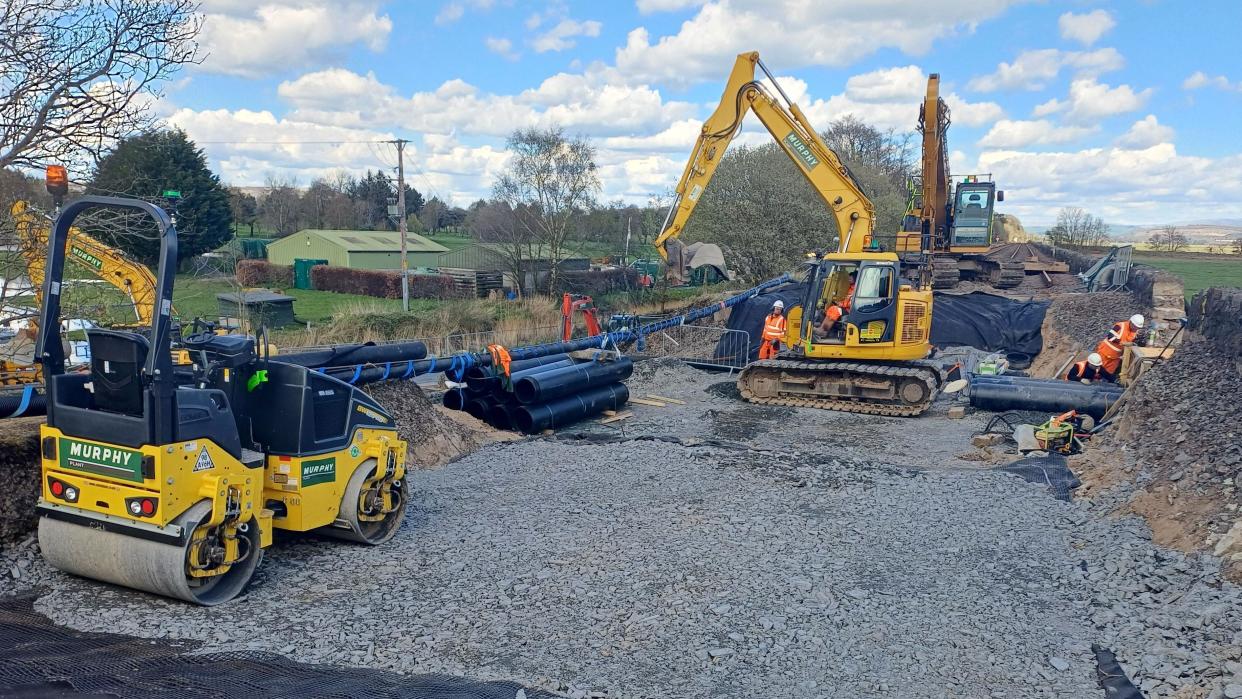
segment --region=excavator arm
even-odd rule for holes
[[[151,322],[156,296],[156,279],[145,266],[125,256],[122,252],[93,238],[74,226],[68,233],[68,254],[95,273],[98,277],[120,290],[133,305],[136,323],[146,325]],[[50,223],[31,211],[25,202],[19,201],[12,205],[10,212],[16,224],[20,253],[24,260],[38,302],[42,303],[42,292]]]
[[[675,197],[655,246],[664,259],[668,259],[667,242],[681,235],[702,194],[715,172],[729,145],[740,129],[746,110],[753,111],[778,144],[833,212],[840,237],[838,253],[860,252],[869,244],[874,222],[874,209],[872,203],[838,157],[825,143],[808,121],[799,107],[791,101],[761,61],[757,52],[738,54],[718,107],[704,124],[675,192]],[[755,77],[756,66],[765,74],[781,97],[780,101]]]

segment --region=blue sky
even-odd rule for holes
[[[395,164],[392,148],[377,142],[399,136],[409,139],[413,185],[461,206],[489,193],[492,180],[505,164],[504,135],[518,127],[558,125],[591,138],[599,148],[605,198],[642,202],[674,186],[702,120],[714,105],[737,52],[757,49],[780,82],[820,128],[848,113],[884,128],[912,130],[927,72],[939,72],[955,118],[949,135],[954,173],[992,171],[1007,194],[1007,209],[1031,225],[1047,224],[1060,206],[1079,205],[1118,224],[1242,217],[1242,61],[1236,46],[1242,3],[1233,0],[1097,2],[858,0],[616,0],[605,2],[521,2],[517,0],[206,0],[205,61],[170,86],[158,109],[204,146],[217,171],[231,184],[259,186],[273,176],[305,183],[339,170],[354,172]],[[738,140],[756,144],[770,137],[751,123]]]

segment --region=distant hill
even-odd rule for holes
[[[1217,244],[1242,238],[1242,219],[1222,219],[1221,220],[1178,223],[1171,224],[1187,237],[1190,243]],[[1114,240],[1140,242],[1147,241],[1152,235],[1161,231],[1167,224],[1109,224],[1109,233]],[[1033,235],[1044,235],[1051,226],[1027,226],[1026,231]]]

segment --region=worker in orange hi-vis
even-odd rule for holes
[[[1099,342],[1095,350],[1102,359],[1102,367],[1109,375],[1116,376],[1120,369],[1125,345],[1136,344],[1141,346],[1146,342],[1143,333],[1145,321],[1142,315],[1135,314],[1128,320],[1114,324],[1107,337]]]
[[[786,331],[786,319],[784,315],[784,304],[782,300],[777,300],[774,304],[771,313],[765,318],[761,344],[759,350],[759,359],[768,359],[775,358],[778,354],[780,342],[784,338]]]

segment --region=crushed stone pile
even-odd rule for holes
[[[1097,293],[1066,294],[1055,297],[1047,315],[1052,321],[1053,329],[1081,343],[1084,347],[1093,346],[1106,336],[1113,324],[1136,313],[1144,313],[1148,310],[1129,292],[1099,292]]]
[[[651,394],[670,396],[674,397],[680,394],[697,392],[701,388],[707,372],[692,367],[677,358],[663,357],[635,362],[634,372],[625,383],[630,390],[631,396],[638,397]]]
[[[4,419],[0,435],[0,470],[4,475],[7,484],[0,492],[0,542],[18,541],[34,530],[35,520],[34,508],[40,492],[39,426],[45,421],[42,417]]]
[[[1128,446],[1142,472],[1145,493],[1161,495],[1147,500],[1169,500],[1168,516],[1189,506],[1178,499],[1197,501],[1196,518],[1174,517],[1183,527],[1166,535],[1197,543],[1217,544],[1239,521],[1238,479],[1242,478],[1242,409],[1237,402],[1242,393],[1242,373],[1208,341],[1192,334],[1170,360],[1153,366],[1137,383],[1119,411],[1115,444]],[[1242,558],[1242,542],[1235,542],[1235,548],[1220,552],[1229,555],[1236,553]],[[1242,572],[1242,561],[1233,561],[1234,572]],[[1170,538],[1168,544],[1183,543]]]
[[[407,462],[425,468],[433,468],[475,451],[485,445],[500,441],[507,441],[518,438],[513,434],[495,429],[463,412],[448,410],[432,402],[416,383],[405,381],[390,381],[366,387],[366,391],[392,414],[396,422],[399,435],[408,442]]]

